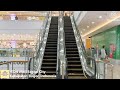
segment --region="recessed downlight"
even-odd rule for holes
[[[89,28],[89,26],[86,27]]]
[[[99,16],[100,20],[102,17],[103,16]]]
[[[85,31],[85,29],[82,30]]]
[[[93,25],[95,22],[92,22]]]

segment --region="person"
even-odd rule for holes
[[[100,56],[101,60],[105,60],[107,57],[107,52],[104,45],[103,45],[101,50],[100,51]]]
[[[15,20],[18,20],[18,17],[16,15]]]

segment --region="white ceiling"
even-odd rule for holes
[[[105,30],[115,26],[118,25],[120,25],[120,21],[119,20],[117,21],[112,19],[116,18],[120,18],[120,11],[87,11],[86,15],[85,15],[81,21],[78,26],[81,33],[82,30],[81,36],[82,34],[82,37],[89,37]],[[17,34],[21,33],[26,32],[24,33],[38,33],[40,28],[42,24],[41,22],[29,21],[28,22],[24,21],[20,22],[22,21],[15,21],[17,22],[11,21],[0,21],[0,33],[6,33],[4,32],[8,33],[8,32],[13,34],[15,33],[19,33]],[[35,16],[45,16],[46,12],[47,11],[7,11],[9,12],[5,11],[0,11],[0,15],[8,15],[12,13],[13,15],[13,13],[19,15],[25,15],[32,16],[30,15]],[[52,12],[54,16],[54,14],[58,14],[58,12],[54,11],[56,12]],[[98,18],[101,16],[102,16],[102,18]],[[112,20],[114,21],[109,21]],[[27,23],[22,23],[25,22]],[[92,23],[93,22],[95,23]],[[107,23],[108,22],[110,23]],[[108,24],[105,24],[106,23]],[[103,25],[104,24],[106,25]],[[87,27],[88,26],[90,27]],[[28,31],[29,29],[29,32]]]
[[[81,21],[78,26],[80,31],[83,38],[85,37],[89,37],[95,34],[103,31],[112,27],[117,26],[115,25],[120,25],[120,21],[113,20],[113,19],[118,18],[120,17],[120,11],[87,11],[86,15],[84,17]]]

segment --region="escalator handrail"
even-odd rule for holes
[[[61,79],[61,75],[65,77],[66,75],[66,71],[65,68],[66,70],[65,64],[66,66],[66,59],[65,61],[66,57],[65,44],[65,40],[64,35],[65,37],[64,32],[64,17],[63,19],[64,14],[63,11],[59,11],[58,22],[58,41],[57,54],[57,74],[59,74],[58,77],[59,75]],[[62,27],[62,31],[60,30]],[[64,39],[61,41],[59,40]],[[64,70],[62,70],[63,68],[64,67]],[[60,51],[63,50],[63,52]],[[63,74],[64,71],[64,76]],[[60,21],[60,19],[61,19],[61,20]],[[61,23],[61,21],[62,21],[62,22]],[[64,65],[63,64],[64,62]],[[63,65],[63,66],[62,67],[62,65]]]
[[[47,24],[48,24],[49,13],[50,14],[50,12],[48,12],[45,19],[45,21],[43,22],[43,29],[42,29],[43,31],[42,34],[40,34],[41,32],[39,32],[39,39],[38,39],[38,51],[36,47],[37,54],[36,54],[36,56],[39,55],[39,50],[40,50],[43,41],[43,37],[44,37],[46,31],[45,31],[45,28],[47,27]],[[40,37],[41,37],[41,40],[40,40]],[[42,35],[42,36],[41,36]]]
[[[41,34],[42,36],[40,36],[40,34],[41,32],[39,32],[39,38],[37,44],[36,44],[36,55],[32,57],[31,61],[29,65],[31,65],[31,62],[37,60],[39,56],[40,53],[40,48],[41,48],[43,42],[43,39],[46,31],[46,27],[47,27],[48,20],[50,12],[47,13],[45,20],[43,24],[45,23],[45,25],[43,29],[44,31],[42,32],[42,34]],[[40,37],[41,37],[41,41],[40,41]],[[31,68],[30,66],[29,68]],[[38,46],[37,45],[38,44]],[[37,48],[37,47],[39,47]],[[34,68],[34,67],[33,67]]]
[[[63,21],[63,37],[64,47],[64,51],[65,63],[65,69],[66,67],[65,73],[65,77],[67,77],[67,63],[66,50],[65,39],[65,35],[64,22],[64,11],[62,15]]]
[[[59,40],[59,33],[60,35],[59,30],[59,16],[58,19],[58,33],[57,46],[57,62],[56,71],[57,79],[61,78],[60,77],[60,61],[59,56],[60,58],[59,54],[59,50],[60,46],[59,43],[60,45]]]
[[[87,56],[87,54],[82,40],[79,30],[75,21],[75,19],[72,13],[73,22],[75,26],[77,32],[77,36],[79,36],[80,42],[78,43],[81,43],[81,46],[85,60],[88,60],[88,58],[92,58],[91,59],[94,63],[94,64],[95,68],[94,66],[95,70],[94,68],[94,73],[91,77],[97,76],[96,75],[96,63],[94,58]],[[85,68],[88,68],[88,66],[85,66]],[[87,65],[87,64],[86,63],[86,65]],[[85,72],[86,72],[86,71],[85,70]]]
[[[47,25],[46,29],[45,27],[46,31],[45,29],[46,32],[45,33],[41,44],[42,44],[40,48],[41,51],[39,53],[39,58],[38,56],[39,61],[38,64],[39,62],[38,67],[36,72],[40,73],[38,72],[41,70],[41,66],[43,61],[43,58],[45,50],[47,40],[50,26],[51,20],[51,15],[49,14]],[[49,26],[49,27],[48,28],[48,26]],[[40,56],[41,55],[43,56]]]

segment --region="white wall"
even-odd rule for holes
[[[77,21],[77,20],[79,17],[79,15],[81,11],[74,11],[73,14],[76,21]]]
[[[76,20],[76,24],[79,25],[84,16],[86,15],[87,11],[75,11],[73,12],[74,16],[75,20]]]
[[[35,33],[39,32],[43,22],[41,21],[10,21],[6,20],[8,21],[2,20],[4,21],[0,21],[0,33]]]

